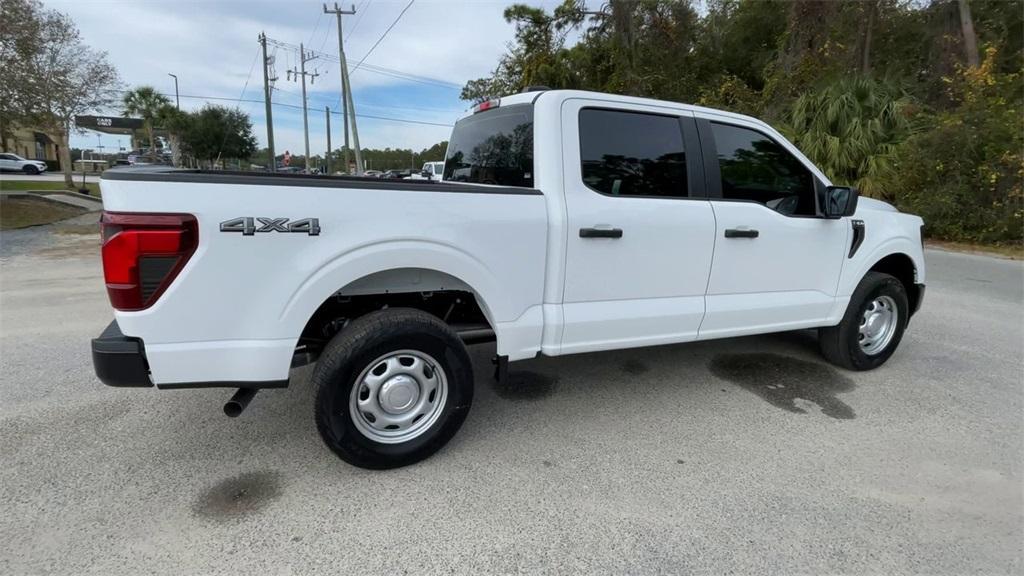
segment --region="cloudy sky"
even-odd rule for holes
[[[46,5],[72,16],[89,46],[106,52],[127,86],[151,85],[173,98],[175,81],[167,73],[178,75],[182,109],[196,109],[208,102],[239,107],[251,116],[261,147],[267,143],[258,37],[262,30],[272,39],[288,45],[302,44],[323,56],[307,64],[307,71],[321,74],[308,89],[311,154],[326,150],[324,107],[341,110],[336,17],[323,14],[322,2],[231,0],[180,1],[44,0]],[[410,147],[421,149],[448,138],[451,124],[467,110],[467,103],[458,99],[460,88],[467,80],[488,75],[513,36],[513,27],[503,21],[502,10],[514,0],[416,0],[364,62],[375,67],[351,73],[361,146],[369,148]],[[286,70],[298,65],[297,49],[269,47],[274,59],[275,84],[273,116],[277,151],[303,152],[301,84],[287,79]],[[345,0],[342,8],[358,7],[356,16],[344,16],[345,51],[351,68],[365,56],[407,5],[409,0]],[[98,143],[95,131],[72,137],[74,147],[94,148]],[[341,116],[332,116],[332,147],[342,142]],[[108,151],[119,144],[116,136],[102,135],[102,144]],[[559,0],[526,0],[528,4],[553,8]],[[397,76],[389,70],[418,76],[415,80]],[[380,119],[412,120],[423,124]],[[130,145],[124,136],[119,145]]]

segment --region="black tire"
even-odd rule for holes
[[[27,165],[23,167],[23,172],[28,175],[38,175],[40,172],[39,168],[33,165]]]
[[[842,321],[836,326],[819,329],[819,343],[822,354],[829,362],[843,368],[856,371],[872,370],[885,363],[898,347],[908,322],[909,306],[906,290],[902,283],[892,275],[876,272],[868,272],[854,291]],[[860,345],[859,336],[860,321],[868,307],[878,298],[886,296],[894,302],[896,307],[896,324],[894,333],[885,347],[873,354],[867,354]]]
[[[358,467],[372,469],[386,469],[404,466],[423,460],[442,448],[456,433],[467,416],[473,398],[473,377],[471,361],[464,345],[455,332],[438,318],[417,309],[392,308],[371,313],[354,320],[329,342],[319,359],[312,375],[312,382],[315,387],[315,420],[320,434],[327,446],[343,460]],[[349,409],[349,400],[360,375],[385,354],[403,350],[419,351],[433,358],[447,379],[447,394],[436,420],[418,436],[402,443],[382,443],[372,439],[359,430]]]

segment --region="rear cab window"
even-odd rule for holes
[[[462,119],[454,127],[445,162],[443,180],[448,181],[533,188],[534,184],[533,163],[533,104],[516,104],[503,107],[492,108]]]
[[[671,197],[684,198],[688,196],[687,165],[682,128],[678,117],[640,112],[591,108],[583,108],[579,114],[579,120],[582,180],[588,188],[605,195],[667,198]]]

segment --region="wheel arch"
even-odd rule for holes
[[[344,254],[332,260],[318,270],[297,288],[281,313],[280,321],[288,326],[289,333],[301,335],[324,305],[339,296],[354,297],[378,295],[391,297],[402,294],[459,292],[472,294],[475,304],[490,327],[495,328],[503,319],[517,316],[499,290],[495,278],[483,264],[465,252],[451,246],[429,242],[398,241],[367,246]]]
[[[917,282],[918,274],[916,265],[911,256],[902,252],[894,252],[880,258],[866,271],[884,273],[894,277],[900,281],[906,291],[911,314],[917,310],[920,297],[920,288]]]

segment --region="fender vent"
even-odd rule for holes
[[[856,219],[851,221],[853,232],[853,238],[848,256],[848,259],[853,257],[863,242],[865,235],[865,225],[863,220]]]

